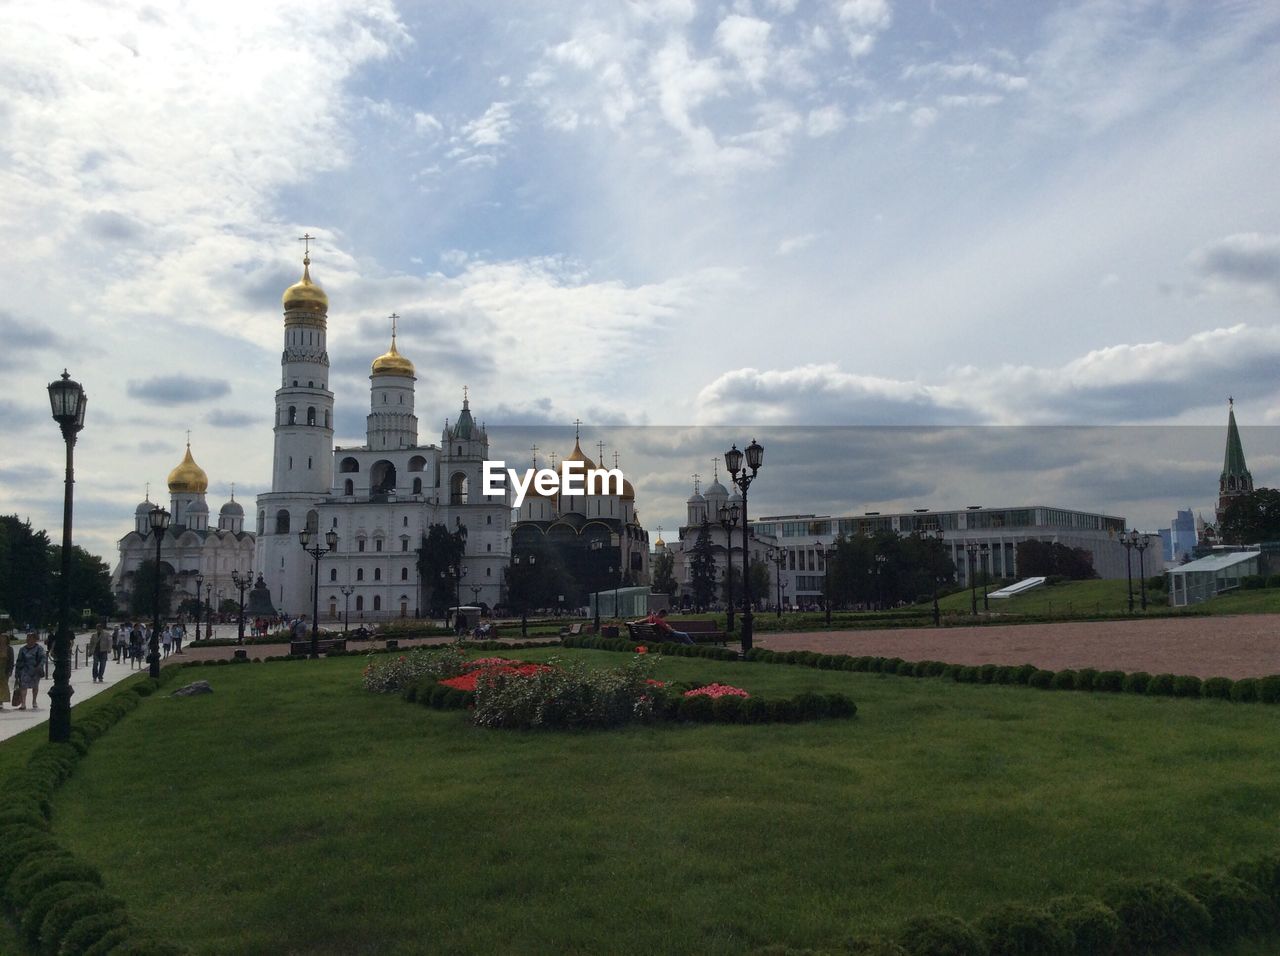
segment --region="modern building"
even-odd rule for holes
[[[1259,550],[1221,551],[1167,570],[1169,605],[1174,606],[1185,606],[1206,601],[1220,593],[1239,587],[1244,577],[1261,573],[1263,553]]]
[[[310,255],[303,258],[303,276],[283,294],[284,334],[281,383],[275,398],[274,458],[271,490],[258,496],[255,570],[262,574],[276,608],[287,614],[311,614],[317,567],[319,616],[328,620],[342,619],[349,607],[352,620],[372,621],[416,616],[426,604],[424,583],[419,580],[417,552],[433,524],[467,531],[460,594],[469,603],[498,604],[502,595],[504,570],[510,555],[510,509],[505,495],[482,495],[481,470],[488,453],[488,433],[474,418],[464,389],[462,410],[452,427],[446,419],[439,444],[420,444],[414,403],[416,374],[413,363],[398,351],[394,315],[389,350],[371,363],[370,409],[366,419],[366,443],[356,447],[334,447],[334,395],[328,388],[330,362],[326,344],[329,298],[309,276]],[[316,560],[300,544],[299,531],[311,531],[313,548],[332,530],[338,534],[337,548]]]
[[[206,472],[195,462],[188,442],[183,460],[168,475],[170,523],[160,542],[160,570],[173,584],[172,611],[185,600],[197,597],[196,578],[201,577],[207,592],[198,596],[218,607],[219,595],[230,597],[232,593],[232,570],[247,575],[254,563],[255,535],[244,530],[244,509],[231,492],[230,499],[221,506],[215,526],[210,527],[210,514],[206,499],[209,482]],[[135,508],[134,528],[118,541],[119,558],[111,577],[111,588],[119,608],[124,611],[130,604],[135,573],[142,562],[156,559],[156,541],[149,522],[151,512],[159,506],[150,501],[148,491],[146,499]]]
[[[1198,543],[1196,519],[1190,508],[1178,511],[1169,529],[1162,529],[1160,533],[1164,548],[1164,556],[1166,564],[1176,564],[1191,558]]]

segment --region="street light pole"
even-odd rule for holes
[[[159,636],[161,617],[160,601],[161,597],[161,552],[164,534],[170,523],[170,515],[164,508],[156,507],[149,513],[149,524],[155,537],[156,549],[155,574],[153,592],[153,621],[149,645],[149,677],[158,679],[160,675]]]
[[[332,529],[326,533],[323,542],[324,546],[319,542],[313,547],[311,543],[312,534],[310,530],[305,529],[299,533],[299,541],[305,552],[311,555],[314,561],[313,578],[313,609],[310,659],[319,659],[318,642],[318,587],[319,581],[318,568],[320,557],[336,549],[338,538],[337,532]]]
[[[71,556],[74,476],[73,451],[77,435],[84,425],[87,397],[81,385],[71,379],[65,368],[60,380],[49,384],[48,389],[53,419],[59,424],[65,445],[64,503],[58,629],[54,643],[54,666],[53,685],[49,694],[51,699],[49,737],[50,742],[68,742],[71,728],[70,701],[73,691],[70,682],[72,637],[70,619]]]
[[[984,589],[983,600],[983,605],[984,613],[989,613],[989,604],[988,595],[990,571],[983,570],[984,577],[983,584]],[[980,545],[980,552],[983,559],[981,563],[989,565],[992,563],[988,560],[990,552],[990,545],[985,542]]]
[[[829,548],[824,544],[819,547],[818,552],[823,560],[824,582],[824,602],[826,627],[830,628],[832,624],[832,618],[830,584],[830,568],[831,558],[835,553],[834,549]]]
[[[195,597],[197,608],[195,627],[194,634],[196,640],[200,640],[201,636],[201,629],[203,605],[201,594],[203,588],[204,578],[202,574],[197,573],[195,580]]]
[[[939,564],[937,560],[937,551],[941,548],[945,532],[939,527],[935,532],[932,539],[936,544],[929,543],[930,551],[929,565],[931,570],[933,597],[932,603],[933,623],[935,627],[940,627],[940,609],[938,595],[938,588],[940,573]]]
[[[779,621],[782,617],[782,583],[781,576],[782,566],[785,561],[785,552],[780,548],[771,548],[767,553],[767,557],[775,566],[775,578],[777,598],[776,611],[776,616]]]
[[[1145,535],[1138,535],[1135,529],[1136,542],[1134,546],[1138,550],[1140,565],[1140,575],[1141,607],[1144,612],[1147,610],[1147,599],[1145,587],[1145,572],[1144,553],[1149,544],[1149,542]]]
[[[718,511],[718,522],[726,534],[726,583],[728,608],[726,618],[726,633],[734,631],[734,607],[732,575],[733,571],[732,541],[733,531],[739,521],[740,509],[736,502],[730,506],[721,506]]]
[[[244,592],[251,586],[252,574],[251,569],[242,577],[237,570],[233,569],[231,573],[233,585],[239,592],[238,633],[237,643],[241,645],[244,643]]]
[[[520,600],[521,614],[521,637],[527,637],[527,616],[529,600],[529,583],[528,579],[536,563],[536,554],[528,554],[523,561],[529,566],[529,572],[521,574]],[[518,566],[522,563],[520,555],[514,555],[512,559],[513,565]]]
[[[743,545],[744,605],[741,628],[741,646],[744,657],[752,648],[753,626],[752,600],[750,586],[750,564],[748,502],[748,492],[750,485],[758,474],[763,458],[763,447],[753,439],[745,450],[746,468],[743,467],[744,452],[737,449],[735,443],[724,456],[731,479],[741,492],[741,519],[743,531]]]
[[[206,595],[205,600],[206,639],[212,639],[212,623],[213,611],[211,601],[213,586],[212,582],[207,582],[205,588]]]
[[[1136,543],[1136,531],[1133,531],[1122,534],[1121,541],[1126,551],[1126,565],[1128,589],[1128,613],[1132,615],[1134,608],[1134,601],[1132,583],[1132,573],[1131,564],[1132,550]]]
[[[340,592],[344,597],[344,640],[349,630],[349,618],[350,598],[355,589],[353,585],[348,584],[340,586]]]
[[[975,565],[976,558],[979,548],[977,542],[970,542],[966,544],[964,549],[968,556],[968,571],[971,588],[971,615],[977,617],[977,611]]]

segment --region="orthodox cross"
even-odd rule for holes
[[[553,471],[557,468],[557,453],[553,451],[551,454],[551,467]]]
[[[150,484],[148,481],[146,484],[146,489],[145,500],[149,502],[149,492]]]
[[[597,441],[598,456],[598,460],[601,464],[603,462],[604,452],[604,447],[605,443],[601,440]]]
[[[235,488],[235,484],[233,481],[231,484],[231,500],[234,501]]]
[[[692,477],[694,481],[694,493],[699,495],[700,491],[700,480],[702,476],[697,473],[693,473]]]
[[[308,233],[304,233],[297,241],[304,241],[304,259],[308,265],[309,263],[309,245],[310,241],[314,241],[316,237],[313,236]]]
[[[1233,397],[1229,395],[1229,406],[1233,406]]]
[[[187,428],[186,433],[186,441],[188,448],[190,445],[190,440],[191,430]]]
[[[575,419],[573,423],[575,427],[575,442],[580,438],[580,427],[582,423],[580,419]]]
[[[466,385],[463,386],[464,396],[464,405],[466,405],[469,399],[469,387]]]
[[[536,443],[531,446],[532,458],[532,464],[534,469],[537,470],[537,453],[539,448]]]
[[[613,453],[613,458],[614,468],[616,469],[618,468],[619,456],[618,451],[617,453],[616,448]]]
[[[394,344],[397,334],[397,323],[399,316],[393,312],[389,317],[392,322],[392,339]]]
[[[713,480],[718,482],[718,459],[713,457]]]

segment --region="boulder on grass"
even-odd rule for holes
[[[212,693],[213,690],[208,681],[202,680],[192,683],[172,692],[171,696],[180,697],[186,697]]]

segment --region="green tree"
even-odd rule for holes
[[[417,563],[420,579],[426,592],[426,604],[432,617],[444,618],[448,609],[453,606],[457,598],[458,584],[456,571],[461,562],[465,546],[465,531],[461,527],[451,533],[443,524],[431,524],[418,552]]]
[[[96,556],[73,544],[71,556],[71,578],[70,605],[73,621],[80,622],[84,610],[88,610],[94,618],[105,619],[115,612],[115,601],[110,586],[110,572],[106,563]],[[49,561],[52,568],[61,569],[61,545],[53,545],[50,549]],[[55,615],[57,597],[55,593],[54,602]]]
[[[558,552],[547,545],[540,535],[536,538],[531,537],[513,548],[521,560],[517,563],[513,560],[507,571],[508,600],[514,611],[524,613],[541,608],[558,607],[559,596],[573,594],[576,586]]]
[[[50,622],[56,613],[57,601],[52,584],[50,560],[50,541],[46,532],[34,530],[29,521],[20,520],[16,515],[0,516],[0,611],[8,612],[15,627],[39,626]]]
[[[1091,553],[1086,549],[1068,547],[1060,543],[1034,540],[1025,540],[1016,545],[1017,567],[1020,575],[1024,577],[1045,576],[1060,576],[1073,580],[1093,579],[1099,576],[1093,566]]]
[[[770,571],[768,563],[756,556],[750,563],[749,578],[753,602],[767,601],[771,599],[770,578]]]
[[[158,569],[154,559],[145,559],[133,573],[130,607],[132,614],[145,619],[152,619],[156,612],[155,593]],[[162,618],[168,615],[173,590],[171,578],[160,569],[159,575],[159,602],[160,614]]]
[[[695,605],[700,611],[709,605],[715,593],[716,577],[716,567],[713,554],[708,523],[704,521],[700,529],[691,553],[690,572],[690,581]]]
[[[1280,540],[1280,491],[1268,488],[1259,488],[1233,499],[1228,505],[1219,523],[1218,530],[1221,541],[1226,544],[1250,544]]]
[[[721,587],[721,599],[727,604],[739,605],[743,597],[742,576],[737,564],[729,564],[722,573],[720,581]]]
[[[656,593],[663,593],[673,597],[677,592],[679,586],[674,575],[674,556],[668,551],[662,551],[655,556],[652,569],[652,591]]]

